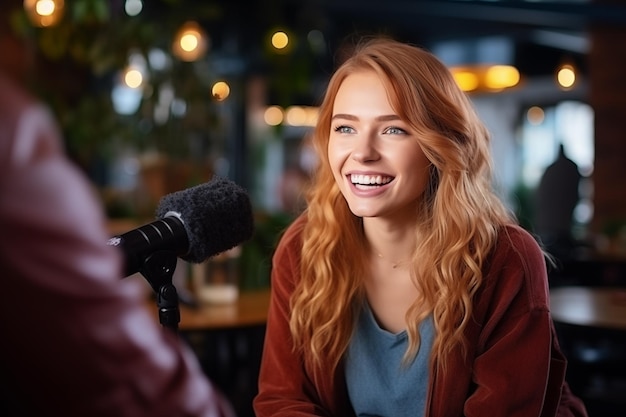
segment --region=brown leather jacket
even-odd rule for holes
[[[0,279],[2,291],[0,295],[0,382],[0,413],[5,416],[122,417],[172,417],[176,416],[219,417],[232,415],[231,407],[204,376],[193,354],[172,331],[162,328],[144,306],[145,288],[138,280],[121,280],[121,259],[115,248],[106,245],[107,236],[103,211],[89,183],[64,156],[55,124],[43,107],[0,75]]]
[[[584,405],[573,395],[564,381],[566,361],[559,348],[549,310],[546,270],[542,252],[531,236],[519,227],[510,227],[503,231],[485,270],[484,283],[475,298],[473,319],[466,331],[468,346],[467,360],[458,351],[450,355],[447,372],[434,372],[435,365],[431,365],[431,379],[425,416],[430,417],[567,417],[583,417],[587,415]],[[257,417],[353,416],[346,389],[342,366],[335,374],[305,364],[300,356],[294,352],[289,329],[289,300],[297,282],[302,241],[301,231],[306,219],[303,215],[287,231],[278,245],[273,262],[271,300],[259,382],[259,393],[253,402]]]

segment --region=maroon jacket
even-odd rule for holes
[[[120,255],[115,248],[105,245],[108,237],[102,208],[89,184],[64,156],[56,127],[46,110],[0,75],[0,284],[0,335],[0,414],[5,416],[68,417],[218,417],[231,415],[230,408],[206,379],[193,354],[173,332],[160,327],[151,311],[145,309],[145,283],[132,279],[122,280]]]
[[[449,368],[445,373],[432,371],[426,417],[513,417],[586,416],[585,408],[578,398],[573,396],[564,380],[566,361],[559,348],[549,310],[546,269],[542,252],[533,238],[520,227],[508,227],[501,233],[494,252],[485,268],[484,284],[475,297],[473,319],[466,331],[470,351],[465,361],[457,350],[448,358]],[[300,217],[287,231],[278,245],[273,262],[271,301],[259,383],[259,392],[253,403],[258,417],[273,417],[324,416],[347,417],[354,414],[349,404],[342,367],[333,375],[325,369],[314,369],[293,352],[288,323],[290,297],[298,280],[302,229],[306,218]]]

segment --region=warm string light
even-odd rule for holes
[[[202,57],[209,48],[209,40],[208,36],[197,22],[189,21],[182,26],[176,34],[173,41],[172,50],[175,56],[184,61],[195,61]]]
[[[59,22],[63,16],[64,12],[64,0],[24,0],[23,5],[25,11],[32,24],[38,27],[48,27],[53,26]]]
[[[451,67],[450,69],[457,83],[462,90],[467,92],[482,91],[501,91],[508,88],[514,87],[519,84],[521,78],[518,70],[514,66],[506,65],[492,65],[488,66]]]
[[[294,105],[284,109],[280,106],[274,105],[266,108],[263,117],[266,124],[270,126],[277,126],[283,124],[289,126],[312,127],[317,124],[319,110],[317,107],[307,106],[302,106]]]
[[[139,88],[143,83],[143,74],[139,69],[135,68],[129,67],[126,71],[123,76],[124,82],[125,85],[130,88],[135,89]]]
[[[211,91],[212,93],[213,98],[218,101],[224,101],[230,94],[230,87],[227,83],[223,81],[219,81],[214,84]]]
[[[289,38],[288,36],[285,32],[281,31],[277,31],[279,32],[276,32],[272,35],[271,40],[272,46],[278,50],[282,50],[286,48],[287,47],[289,43]]]
[[[566,90],[571,88],[575,85],[576,81],[576,71],[573,65],[569,64],[562,64],[557,70],[556,75],[556,79],[558,84],[561,88]]]
[[[507,65],[495,65],[491,66],[481,66],[451,67],[450,69],[457,83],[462,90],[467,92],[486,91],[498,92],[518,85],[521,79],[519,72],[515,67]],[[561,89],[566,90],[573,88],[577,80],[577,72],[575,67],[571,64],[567,63],[558,67],[555,75],[557,84]]]
[[[267,125],[272,126],[278,126],[283,122],[284,118],[283,109],[279,106],[269,106],[264,112],[264,120]]]
[[[277,54],[281,55],[285,55],[290,54],[294,47],[294,40],[292,36],[288,31],[284,30],[274,30],[269,36],[269,45],[272,51]]]

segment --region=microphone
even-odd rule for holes
[[[123,251],[125,277],[140,271],[146,259],[153,254],[160,251],[169,251],[186,261],[193,263],[200,263],[210,257],[226,251],[251,238],[254,230],[254,222],[252,206],[246,191],[232,181],[219,177],[214,177],[211,181],[161,197],[156,213],[158,220],[109,239],[107,245],[119,247]]]

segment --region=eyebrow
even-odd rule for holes
[[[390,114],[392,115],[385,115],[379,116],[374,119],[377,121],[392,121],[401,120],[401,118],[394,114]],[[332,120],[339,119],[344,119],[348,120],[357,121],[358,117],[353,115],[347,114],[336,114],[332,116]]]

